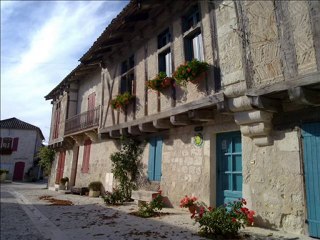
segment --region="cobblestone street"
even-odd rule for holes
[[[65,194],[47,190],[46,184],[32,183],[10,183],[1,185],[1,239],[6,240],[38,240],[43,239],[60,240],[75,239],[79,240],[100,239],[111,239],[115,240],[122,239],[205,239],[197,236],[197,227],[190,218],[189,213],[183,209],[172,209],[166,208],[161,211],[169,214],[160,217],[145,219],[131,215],[130,212],[137,211],[137,207],[134,203],[116,207],[107,207],[103,202],[101,198],[91,198],[84,196]],[[249,239],[307,239],[300,236],[285,235],[280,233],[256,228],[251,228],[248,230],[250,235]],[[39,196],[51,196],[57,199],[72,201],[74,205],[70,206],[56,206],[45,200],[40,200]]]

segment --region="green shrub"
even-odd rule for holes
[[[147,218],[147,217],[151,217],[157,214],[164,206],[163,202],[163,198],[161,194],[158,194],[150,203],[146,203],[146,202],[141,203],[140,208],[139,206],[138,214],[139,216]]]
[[[104,201],[107,205],[109,204],[114,205],[123,204],[123,203],[125,199],[122,193],[119,189],[113,189],[113,192],[106,192],[106,195],[102,197]]]
[[[89,190],[97,191],[101,191],[102,183],[99,181],[95,181],[91,182],[88,186]]]
[[[8,174],[9,172],[9,171],[4,169],[0,169],[0,175],[4,174]]]

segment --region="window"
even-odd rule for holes
[[[199,8],[196,4],[196,6],[193,6],[189,11],[183,18],[183,31],[185,32],[189,30],[191,28],[196,26],[199,21],[200,23],[200,15]]]
[[[186,61],[191,61],[192,59],[196,59],[200,61],[204,61],[203,44],[201,31],[189,37],[186,37],[185,40],[185,57]]]
[[[89,171],[89,161],[90,157],[91,143],[92,143],[90,139],[86,139],[88,140],[85,140],[84,144],[83,159],[81,171],[83,173],[88,173]]]
[[[58,138],[59,134],[60,123],[60,119],[61,103],[59,102],[57,103],[56,104],[54,114],[54,120],[53,135],[53,139],[54,139]]]
[[[16,151],[18,150],[18,146],[19,138],[14,138],[6,137],[4,138],[0,138],[0,144],[1,154],[10,154],[14,151]]]
[[[125,61],[122,62],[121,67],[121,74],[120,93],[122,94],[126,92],[128,92],[131,94],[133,94],[133,90],[134,72],[134,64],[135,66],[134,60],[134,56],[133,54],[130,58]]]
[[[171,39],[171,35],[169,29],[166,29],[165,31],[158,35],[158,49],[160,49],[160,51],[158,53],[158,64],[159,72],[165,72],[167,76],[172,76],[172,60],[170,46],[168,44],[170,43]],[[168,45],[167,47],[164,46]]]
[[[200,15],[199,8],[197,5],[192,7],[188,13],[183,17],[183,30],[185,33],[184,40],[185,56],[185,60],[187,61],[191,61],[192,59],[196,59],[200,61],[204,61],[203,42],[200,25],[199,23],[200,21]]]
[[[150,146],[149,154],[148,169],[148,179],[151,181],[161,181],[161,177],[162,173],[161,169],[162,165],[162,147],[163,141],[162,143],[162,138],[158,137],[153,137],[155,138],[151,138],[149,142]]]

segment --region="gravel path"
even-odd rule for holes
[[[137,210],[137,206],[132,203],[116,207],[110,207],[105,205],[101,198],[91,198],[84,196],[65,194],[45,189],[45,184],[14,183],[10,184],[1,184],[1,239],[10,240],[15,240],[19,239],[28,240],[41,240],[39,239],[64,240],[74,239],[81,240],[88,240],[92,239],[97,240],[108,239],[109,240],[167,239],[177,240],[184,239],[204,239],[197,235],[197,225],[194,225],[189,213],[184,209],[172,209],[166,208],[161,211],[169,214],[160,217],[145,219],[131,215],[130,213]],[[310,239],[306,237],[292,235],[256,228],[248,228],[245,232],[250,234],[249,239]],[[39,199],[40,196],[51,196],[52,198],[71,201],[74,205],[70,206],[59,206],[53,205],[48,201],[43,199]]]

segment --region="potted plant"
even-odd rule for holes
[[[3,182],[6,180],[6,176],[9,172],[9,171],[4,169],[0,169],[0,181]]]
[[[91,182],[88,186],[89,190],[89,196],[92,197],[96,197],[100,196],[101,186],[102,188],[102,183],[99,181],[93,181],[95,182]]]
[[[117,95],[116,98],[112,99],[110,103],[110,104],[113,109],[117,109],[124,110],[124,108],[135,98],[129,92],[125,92],[125,93]]]
[[[59,190],[66,190],[66,184],[69,180],[69,178],[68,177],[64,177],[60,179],[59,186]]]
[[[188,208],[190,213],[194,214],[197,208],[196,202],[197,200],[198,199],[194,196],[190,196],[190,197],[186,195],[183,199],[181,199],[180,203],[180,207],[183,208]]]
[[[160,92],[165,89],[171,86],[174,79],[170,77],[167,76],[165,72],[159,72],[159,74],[153,79],[147,81],[147,87],[156,91],[160,91]]]
[[[182,86],[186,86],[187,82],[196,83],[198,83],[200,79],[205,73],[209,68],[209,64],[208,63],[199,61],[195,59],[193,59],[193,60],[179,66],[176,70],[173,75],[175,80],[176,80],[176,83]]]

